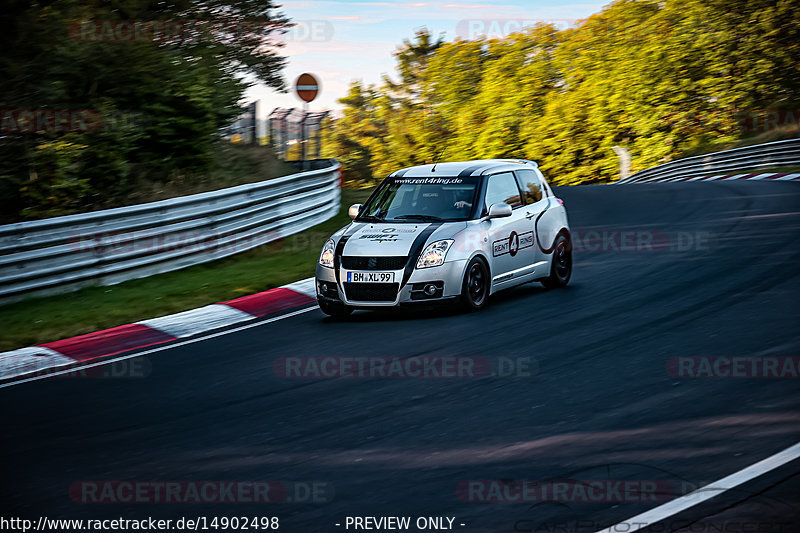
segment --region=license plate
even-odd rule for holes
[[[347,282],[385,283],[389,283],[394,282],[394,272],[357,272],[349,271],[347,274]]]

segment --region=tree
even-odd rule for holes
[[[800,100],[800,27],[797,23],[798,0],[736,0],[616,0],[575,28],[559,31],[551,26],[537,26],[499,40],[434,42],[427,31],[417,32],[415,41],[406,40],[396,54],[399,82],[386,78],[383,86],[343,98],[344,117],[333,125],[340,149],[357,149],[360,176],[368,179],[366,168],[379,178],[400,167],[423,163],[440,157],[444,160],[507,157],[535,159],[556,185],[603,181],[616,178],[618,163],[613,146],[623,146],[631,153],[634,172],[669,160],[705,145],[737,140],[750,133],[741,116],[753,119],[771,109],[796,109]]]
[[[99,1],[58,0],[47,2],[21,0],[6,6],[4,31],[0,35],[0,46],[5,51],[0,62],[0,106],[3,129],[0,140],[0,200],[5,221],[46,216],[101,207],[128,194],[141,180],[167,180],[180,173],[205,172],[213,163],[212,150],[219,130],[239,114],[239,102],[248,84],[259,80],[280,90],[284,85],[280,73],[285,60],[277,54],[278,38],[289,24],[269,0],[168,0],[155,4],[146,0],[131,0],[119,6]],[[88,126],[78,120],[61,132],[44,120],[29,131],[17,121],[20,115],[53,116],[56,110],[71,110],[73,118],[82,114],[93,118]],[[133,38],[135,27],[141,30],[138,40]]]

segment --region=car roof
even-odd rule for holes
[[[532,161],[521,159],[486,159],[458,162],[445,162],[415,166],[406,168],[394,172],[388,177],[453,177],[478,176],[492,172],[528,168],[537,168],[537,164]]]

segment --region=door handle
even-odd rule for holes
[[[533,213],[529,213],[531,212],[526,211],[525,219],[526,217],[529,221],[531,219],[536,215]]]

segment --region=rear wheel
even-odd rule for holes
[[[571,243],[568,237],[562,234],[557,237],[554,248],[550,274],[548,277],[541,280],[542,284],[547,288],[554,288],[563,287],[567,285],[571,277],[572,267]]]
[[[334,318],[344,318],[348,316],[352,313],[353,309],[343,304],[339,304],[328,302],[319,301],[319,306],[322,311],[326,314]]]
[[[489,271],[485,262],[480,258],[476,257],[471,260],[466,269],[462,286],[461,300],[467,310],[474,311],[481,309],[487,305],[489,297],[490,285]]]

